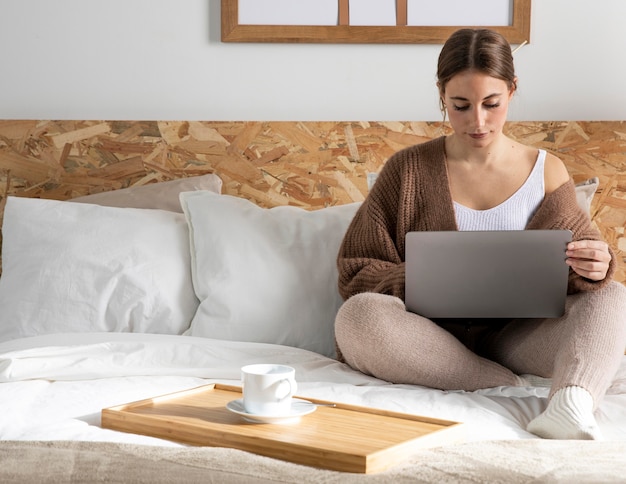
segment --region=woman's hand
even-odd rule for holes
[[[605,278],[608,270],[611,257],[606,243],[602,241],[588,240],[579,240],[568,244],[566,252],[567,257],[566,262],[575,272],[581,276],[594,281],[599,281]]]

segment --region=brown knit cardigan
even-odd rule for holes
[[[404,300],[405,270],[405,234],[410,231],[433,231],[458,230],[447,175],[445,156],[445,138],[441,137],[428,142],[410,147],[396,153],[387,161],[368,196],[359,209],[349,227],[338,253],[339,291],[344,300],[360,292],[374,292],[394,295]],[[535,214],[527,225],[526,229],[568,229],[572,231],[574,240],[590,239],[600,240],[600,234],[592,225],[588,214],[577,204],[573,180],[571,180],[546,196]],[[611,251],[612,258],[607,276],[604,280],[596,282],[581,277],[570,269],[568,293],[596,289],[603,286],[609,282],[615,269],[615,254]]]

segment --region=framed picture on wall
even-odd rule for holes
[[[519,44],[530,41],[530,20],[531,0],[221,0],[221,37],[223,42],[359,43],[442,43],[456,30],[463,27],[486,27],[502,33],[511,44]]]

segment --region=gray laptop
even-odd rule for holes
[[[406,269],[405,302],[407,310],[432,319],[443,318],[531,318],[558,317],[564,314],[569,268],[565,262],[566,244],[571,241],[571,232],[567,230],[524,230],[520,231],[475,231],[411,232],[406,234]]]

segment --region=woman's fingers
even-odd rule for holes
[[[611,257],[606,243],[602,241],[588,240],[581,240],[568,244],[566,252],[567,259],[566,263],[571,266],[574,271],[580,275],[591,280],[602,280],[607,274]]]

